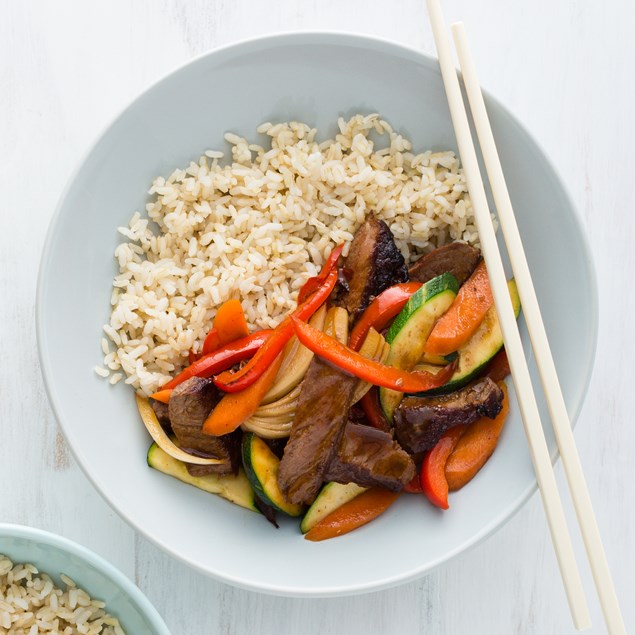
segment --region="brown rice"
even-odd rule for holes
[[[126,239],[114,250],[120,271],[113,281],[111,316],[102,343],[105,363],[94,370],[114,384],[123,379],[144,394],[150,394],[186,364],[189,349],[199,349],[219,305],[229,298],[239,297],[251,328],[273,327],[294,306],[300,286],[317,271],[335,245],[348,242],[370,212],[387,222],[407,262],[434,247],[456,239],[477,245],[478,239],[464,177],[454,152],[427,152],[412,154],[412,144],[375,113],[338,121],[339,134],[323,143],[316,140],[317,130],[302,123],[263,123],[257,130],[271,139],[267,149],[228,132],[224,137],[231,146],[231,162],[222,164],[222,152],[209,151],[197,161],[153,182],[145,216],[135,212],[128,225],[118,230]]]
[[[0,635],[36,635],[40,634],[57,635],[125,635],[117,619],[106,613],[104,603],[93,599],[83,590],[77,587],[73,580],[62,574],[61,578],[66,587],[65,591],[58,588],[49,576],[40,572],[33,564],[15,564],[6,556],[0,554]]]

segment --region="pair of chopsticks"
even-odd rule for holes
[[[580,631],[591,627],[590,616],[554,474],[524,353],[511,302],[474,145],[457,75],[452,58],[451,45],[439,0],[427,0],[428,8],[445,88],[460,155],[473,207],[482,250],[488,272],[535,472],[575,627]],[[626,634],[625,628],[564,401],[509,195],[463,24],[458,21],[452,28],[463,80],[504,238],[518,289],[548,408],[594,580],[608,630],[611,635]]]

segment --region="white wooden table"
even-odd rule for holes
[[[0,210],[0,343],[0,520],[49,529],[81,542],[107,558],[133,579],[157,606],[174,634],[413,634],[565,634],[573,631],[538,496],[488,541],[423,579],[391,590],[353,598],[322,600],[282,599],[239,590],[200,575],[166,555],[127,526],[97,494],[73,460],[48,406],[38,366],[34,327],[34,300],[38,263],[48,223],[65,182],[98,132],[123,106],[151,82],[196,55],[223,44],[266,33],[298,29],[354,31],[378,35],[430,51],[434,50],[422,0],[279,0],[273,3],[254,0],[114,0],[98,3],[72,0],[0,2],[0,181],[3,194]],[[560,170],[591,236],[600,289],[601,319],[596,367],[576,436],[628,628],[635,630],[635,503],[633,499],[635,432],[632,420],[633,289],[632,275],[635,265],[634,183],[635,93],[633,77],[635,5],[630,0],[509,2],[505,0],[447,0],[447,20],[463,19],[468,26],[483,84],[524,121]],[[594,620],[593,634],[605,632],[587,565],[582,570]],[[581,542],[576,532],[576,552],[581,555]],[[78,499],[86,512],[75,514]]]

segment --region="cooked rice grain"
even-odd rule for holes
[[[117,619],[105,612],[105,603],[92,599],[84,590],[77,588],[73,580],[62,574],[61,578],[67,588],[63,590],[55,586],[50,577],[40,572],[33,564],[15,564],[7,557],[0,554],[0,633],[9,633],[13,635],[36,635],[45,633],[51,635],[125,635]]]
[[[166,177],[156,177],[149,192],[153,200],[146,206],[147,218],[135,212],[127,227],[118,228],[125,240],[114,250],[120,271],[113,281],[112,314],[103,331],[115,347],[103,364],[111,371],[124,371],[127,383],[148,396],[186,364],[189,349],[199,350],[220,304],[233,297],[240,299],[251,328],[270,328],[295,306],[298,289],[317,272],[336,244],[348,243],[369,212],[387,222],[407,262],[435,247],[457,239],[477,245],[478,237],[462,171],[453,152],[429,152],[413,155],[411,142],[392,130],[389,124],[373,113],[338,121],[339,132],[334,139],[317,143],[317,130],[299,122],[261,124],[257,130],[271,138],[270,148],[259,147],[232,133],[224,135],[231,148],[232,164],[220,165],[221,152],[208,151],[198,160]]]

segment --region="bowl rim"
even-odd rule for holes
[[[390,39],[358,32],[338,30],[299,30],[274,32],[238,40],[204,52],[168,71],[137,94],[118,110],[82,153],[59,198],[47,229],[39,267],[36,292],[36,337],[38,345],[38,354],[45,390],[55,418],[66,437],[66,427],[59,415],[60,409],[49,378],[52,373],[42,347],[44,323],[43,299],[46,264],[51,255],[53,242],[52,237],[70,191],[84,163],[117,122],[135,103],[160,85],[187,68],[215,55],[252,46],[271,47],[294,44],[317,45],[331,44],[344,45],[348,43],[374,48],[378,52],[405,55],[428,64],[438,64],[438,58],[426,52]],[[525,504],[538,488],[535,476],[513,505],[496,516],[477,533],[440,558],[393,576],[361,585],[339,587],[335,585],[301,590],[286,585],[255,583],[244,576],[226,575],[206,568],[195,561],[173,551],[171,547],[148,533],[145,529],[122,512],[115,503],[107,498],[91,474],[87,462],[69,441],[71,452],[87,478],[110,507],[129,525],[172,557],[200,572],[219,581],[244,589],[270,595],[302,598],[335,597],[355,595],[382,590],[412,581],[426,575],[458,555],[471,549],[500,530]],[[593,373],[597,349],[599,324],[599,307],[597,277],[590,241],[568,187],[559,170],[550,159],[542,145],[513,113],[488,91],[482,88],[485,99],[516,126],[520,134],[533,144],[537,154],[552,173],[572,214],[572,220],[577,227],[585,257],[590,296],[592,343],[587,352],[586,366],[588,370],[580,392],[581,396],[573,411],[568,414],[573,428],[584,404]],[[556,446],[550,457],[553,465],[560,457]]]
[[[117,568],[101,556],[84,546],[61,535],[45,530],[23,525],[7,523],[0,523],[0,536],[19,538],[54,547],[63,552],[77,557],[93,566],[97,569],[130,597],[134,603],[151,623],[158,635],[172,635],[160,614],[141,589]],[[61,572],[55,572],[42,569],[43,573],[57,577]],[[8,554],[4,554],[12,560],[14,559]]]

